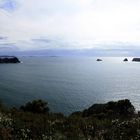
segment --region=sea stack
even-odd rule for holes
[[[126,58],[122,61],[127,62],[129,60]]]
[[[102,59],[98,59],[95,61],[102,61]]]
[[[0,63],[20,63],[20,61],[17,57],[13,56],[0,56]]]
[[[136,62],[140,62],[140,58],[133,58],[132,61]]]

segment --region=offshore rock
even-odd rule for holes
[[[0,56],[0,63],[20,63],[20,61],[17,57],[13,56]]]
[[[140,58],[133,58],[132,61],[139,62],[140,62]]]
[[[98,59],[95,61],[102,61],[102,59]]]
[[[122,61],[127,62],[129,60],[126,58]]]

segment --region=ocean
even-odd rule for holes
[[[52,112],[59,112],[63,113],[67,115],[75,111],[79,111],[89,107],[90,106],[95,103],[104,103],[111,100],[115,101],[121,99],[129,99],[134,105],[138,111],[140,108],[140,62],[131,62],[132,58],[128,58],[130,62],[123,62],[124,58],[118,57],[102,57],[103,61],[99,62],[96,61],[97,57],[22,57],[19,59],[23,62],[19,64],[0,64],[0,100],[10,107],[18,107],[23,104],[34,99],[42,99],[48,102],[48,106]]]

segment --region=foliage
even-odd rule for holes
[[[105,104],[96,104],[88,109],[81,112],[75,112],[71,114],[71,115],[67,117],[60,113],[53,113],[48,111],[47,103],[41,100],[36,100],[26,104],[25,106],[20,107],[20,109],[14,108],[8,111],[4,112],[4,111],[0,113],[0,140],[140,140],[140,118],[139,114],[134,113],[134,108],[132,104],[131,104],[129,100],[123,100],[116,102],[109,102]],[[115,114],[108,117],[112,112]],[[117,117],[115,116],[117,113]]]
[[[47,106],[47,102],[40,100],[35,100],[31,102],[28,102],[25,106],[21,106],[20,109],[24,111],[36,113],[45,113],[49,112],[49,108]]]
[[[115,102],[112,101],[105,104],[95,104],[88,109],[84,110],[83,112],[83,116],[86,117],[93,115],[97,117],[103,118],[106,117],[110,117],[108,118],[113,117],[111,118],[117,117],[121,117],[126,116],[124,117],[128,116],[126,117],[133,115],[135,110],[134,107],[128,99],[124,99],[126,100],[122,100]]]

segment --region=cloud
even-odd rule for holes
[[[11,12],[15,10],[17,5],[15,1],[13,0],[0,0],[0,8],[8,12]]]
[[[53,42],[53,40],[49,39],[45,38],[47,39],[43,38],[42,39],[40,38],[38,39],[32,39],[31,41],[35,43],[37,43],[48,44]]]
[[[0,0],[0,35],[8,37],[5,43],[15,43],[19,48],[21,50],[53,48],[73,48],[78,49],[89,48],[103,48],[107,49],[112,48],[118,48],[122,47],[127,48],[133,47],[134,48],[139,48],[140,40],[140,0],[116,0],[118,1],[109,0],[103,1],[105,0],[42,0],[38,1],[32,0],[24,1],[26,0]]]
[[[6,37],[0,36],[0,41],[6,40],[8,38]]]
[[[17,46],[15,44],[11,43],[2,43],[4,44],[0,44],[0,50],[1,54],[3,52],[5,52],[18,51],[19,50]]]

